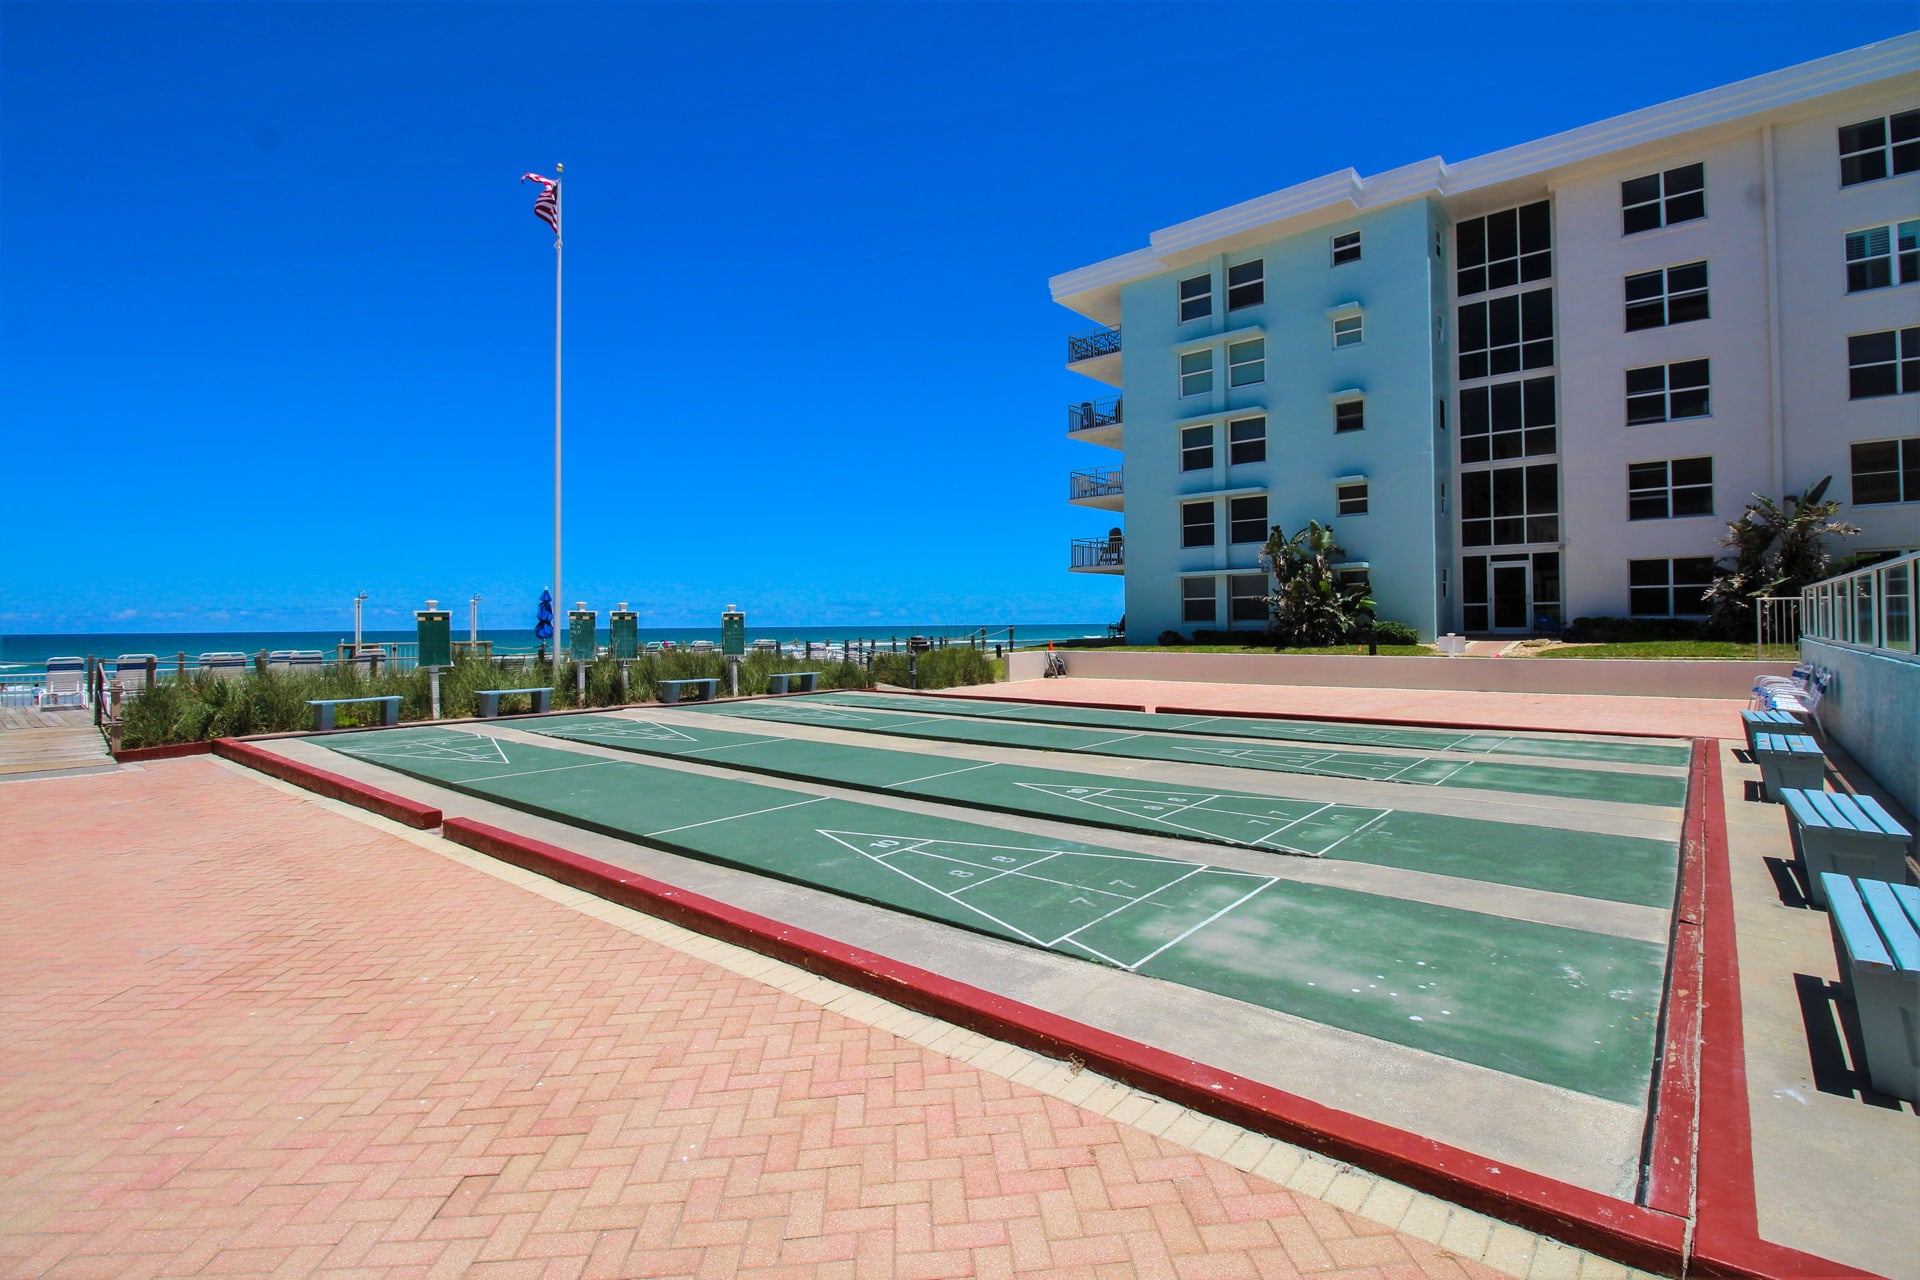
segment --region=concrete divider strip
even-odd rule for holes
[[[212,749],[215,754],[324,796],[360,807],[407,826],[427,830],[440,827],[443,817],[441,810],[332,772],[297,762],[237,739],[224,738],[213,741]]]

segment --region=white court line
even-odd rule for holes
[[[1073,946],[1124,971],[1130,970],[1130,966],[1107,954],[1076,940],[1069,939],[1062,945]]]
[[[958,889],[940,891],[958,901],[958,894],[1008,875],[1019,875],[1024,873],[1027,868],[1038,865],[1060,854],[1055,852],[1022,867],[1002,869],[987,879],[963,886]],[[967,866],[976,866],[958,859],[945,859]],[[1028,877],[1046,883],[1060,883],[1047,880],[1043,877]],[[966,903],[972,909],[978,911],[983,915],[987,913]],[[931,858],[939,858],[943,855],[924,854]]]
[[[1428,785],[1438,786],[1450,780],[1478,761],[1469,760],[1461,763],[1454,769],[1443,777],[1434,780]]]
[[[1366,821],[1322,850],[1319,856],[1325,856],[1341,844],[1357,835],[1391,815],[1394,810],[1388,809],[1381,812],[1373,818]]]
[[[885,785],[889,788],[902,787],[925,781],[993,766],[995,762],[986,762]]]
[[[1148,893],[1135,898],[1091,921],[1085,923],[1055,939],[1051,945],[1056,945],[1071,940],[1074,934],[1091,927],[1121,912],[1141,904],[1159,893],[1201,872],[1214,869],[1206,865],[1195,865],[1185,874],[1156,888]],[[1099,890],[1093,892],[1105,892]]]
[[[1438,763],[1444,763],[1428,756],[1422,756],[1377,780],[1390,781],[1399,780],[1402,774],[1423,765]]]
[[[779,805],[760,810],[734,814],[675,827],[643,833],[643,838],[647,838],[738,819],[820,802],[828,797],[813,797],[808,799],[788,804]]]
[[[1070,749],[1074,751],[1088,751],[1098,747],[1131,740],[1145,736],[1144,731],[1121,735],[1119,737],[1092,743],[1083,744]]]
[[[1272,878],[1239,899],[1190,928],[1177,937],[1131,965],[1122,966],[1133,972],[1150,961],[1165,950],[1183,941],[1197,931],[1225,915],[1277,882],[1277,878]]]
[[[1040,938],[969,904],[963,902],[946,891],[935,889],[919,879],[881,859],[875,858],[876,862],[922,888],[930,891],[1012,933],[1042,947],[1049,945]]]
[[[683,752],[671,753],[677,756],[687,756],[734,749],[750,746],[788,741],[792,739],[774,738],[769,738],[697,749]],[[698,739],[687,739],[693,741]]]
[[[1277,834],[1301,823],[1335,806],[1335,802],[1328,802],[1309,812],[1280,826],[1271,834]]]
[[[584,763],[556,766],[513,773],[489,775],[484,778],[472,780],[489,782],[561,771],[587,768],[624,762],[612,760],[596,760]]]

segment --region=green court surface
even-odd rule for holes
[[[1626,1104],[1643,1105],[1651,1076],[1665,948],[1633,939],[1102,848],[629,761],[443,729],[377,731],[322,740],[319,746],[442,786],[601,833],[812,886],[882,906],[1203,990],[1391,1042]]]
[[[876,694],[835,691],[799,697],[796,701],[912,712],[1167,733],[1208,733],[1242,738],[1271,739],[1474,754],[1498,754],[1685,767],[1691,754],[1688,746],[1609,737],[1560,739],[1508,734],[1494,730],[1442,730],[1430,728],[1198,714],[1151,713],[1049,704],[1031,704],[946,696]]]
[[[916,716],[803,700],[782,698],[690,704],[687,709],[713,714],[983,745],[1214,765],[1422,785],[1457,787],[1673,807],[1684,802],[1685,776],[1679,769],[1665,774],[1609,771],[1557,765],[1508,763],[1451,756],[1419,756],[1337,751],[1320,747],[1251,742],[1183,734],[1154,734],[1016,722],[979,721],[951,715]]]
[[[739,734],[700,725],[655,723],[605,713],[521,721],[516,729],[652,755],[689,757],[725,767],[847,787],[897,793],[982,808],[1220,843],[1362,862],[1663,908],[1673,899],[1678,850],[1671,842],[1290,798],[1192,789],[1003,763],[959,761],[902,750]]]

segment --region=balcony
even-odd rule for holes
[[[1122,532],[1116,528],[1105,538],[1072,540],[1070,571],[1094,573],[1117,574],[1124,572],[1124,545]]]
[[[1105,468],[1070,473],[1070,502],[1081,506],[1117,511],[1124,509],[1124,501],[1122,468]]]
[[[1118,327],[1104,328],[1069,338],[1067,368],[1115,386],[1121,385],[1121,333]]]
[[[1122,397],[1114,397],[1101,401],[1086,401],[1070,404],[1068,408],[1069,420],[1068,433],[1074,439],[1118,449],[1123,447]]]

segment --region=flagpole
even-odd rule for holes
[[[555,625],[554,679],[557,687],[559,681],[561,656],[560,619],[565,616],[561,583],[562,549],[562,281],[563,223],[559,177],[565,166],[556,164],[555,201],[556,239],[554,389],[554,532],[553,536]]]

